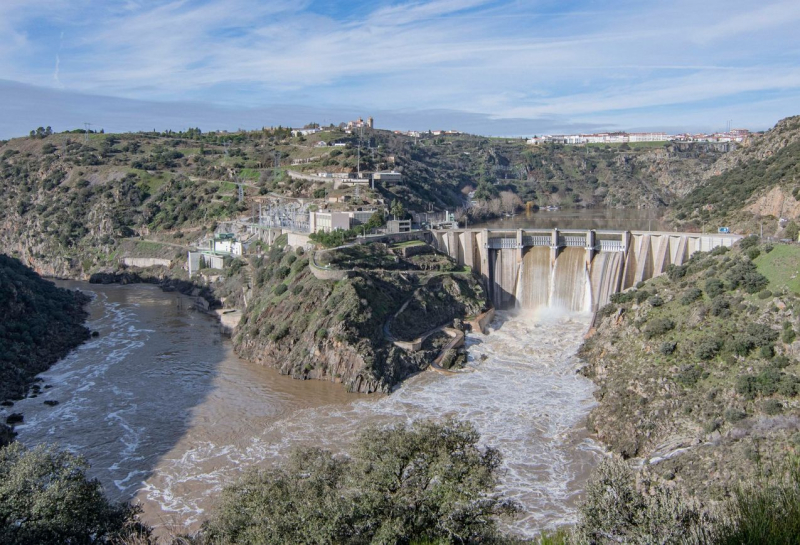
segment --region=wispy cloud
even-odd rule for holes
[[[714,100],[732,104],[752,99],[752,93],[794,95],[800,88],[796,60],[800,44],[795,28],[800,18],[800,4],[794,1],[709,0],[701,3],[685,0],[662,3],[621,0],[610,6],[587,1],[572,2],[507,0],[401,0],[326,4],[323,11],[312,0],[129,0],[125,2],[36,0],[4,0],[0,5],[0,71],[6,78],[27,83],[136,99],[202,101],[253,107],[271,103],[352,104],[365,108],[400,109],[453,109],[505,118],[552,116],[580,116],[584,119],[639,119],[645,125],[657,117],[647,111],[679,105],[687,112],[699,112]]]

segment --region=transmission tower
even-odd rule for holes
[[[92,123],[85,122],[84,124],[85,128],[85,133],[84,142],[87,143],[89,142],[89,134],[90,128],[92,125]]]
[[[278,180],[277,179],[278,177],[278,173],[280,162],[280,153],[277,149],[274,153],[274,179]]]

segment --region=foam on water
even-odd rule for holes
[[[409,379],[390,396],[296,411],[268,423],[260,432],[236,442],[195,444],[173,459],[164,459],[145,489],[147,498],[188,521],[200,520],[205,504],[244,469],[257,464],[271,464],[284,458],[292,446],[306,444],[344,451],[366,423],[386,423],[453,416],[475,422],[484,443],[499,448],[505,457],[501,489],[523,505],[524,514],[510,526],[522,535],[532,535],[543,527],[574,521],[574,501],[601,449],[585,435],[580,424],[593,405],[591,382],[575,374],[578,363],[574,354],[589,323],[590,315],[565,312],[544,311],[520,317],[501,312],[490,335],[468,335],[471,372],[452,376],[423,373]],[[193,499],[181,496],[180,490],[205,488],[204,494]]]
[[[499,312],[489,335],[468,334],[470,372],[451,376],[425,372],[412,377],[388,397],[347,394],[340,385],[315,381],[295,381],[234,357],[229,343],[221,342],[215,321],[184,309],[173,294],[163,294],[148,286],[98,286],[90,327],[102,333],[40,376],[53,387],[14,406],[25,414],[25,424],[18,428],[23,443],[56,442],[86,456],[112,499],[134,499],[143,502],[147,521],[158,525],[187,524],[196,526],[218,499],[220,490],[253,465],[270,466],[284,459],[293,445],[314,445],[345,452],[365,425],[454,416],[475,422],[484,443],[498,448],[504,455],[501,490],[522,504],[524,514],[511,525],[521,535],[531,535],[542,527],[574,520],[574,501],[599,453],[599,447],[588,439],[581,422],[593,405],[592,383],[574,373],[579,363],[574,355],[591,318],[588,314],[542,309],[519,315]],[[61,401],[55,408],[42,405],[47,398]]]

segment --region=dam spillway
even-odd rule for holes
[[[731,247],[742,235],[636,231],[577,230],[543,230],[455,229],[433,232],[433,243],[439,250],[448,254],[461,265],[470,267],[483,277],[493,304],[499,309],[517,308],[530,309],[549,307],[575,311],[593,311],[608,303],[612,295],[665,272],[670,265],[682,265],[695,252],[708,251],[721,246]]]

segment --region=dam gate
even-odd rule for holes
[[[461,265],[470,267],[483,277],[493,304],[498,308],[518,308],[559,307],[577,311],[593,311],[608,303],[612,294],[625,290],[644,280],[663,274],[671,264],[682,266],[694,252],[709,251],[720,246],[731,247],[742,235],[639,231],[532,229],[503,230],[499,229],[454,229],[443,231],[433,231],[433,244],[438,250],[448,254]]]

